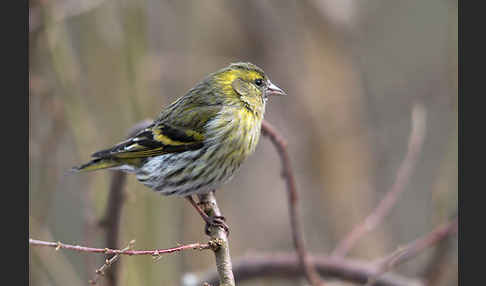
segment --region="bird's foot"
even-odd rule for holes
[[[223,229],[226,233],[227,236],[229,236],[229,228],[225,222],[226,220],[224,216],[209,216],[204,220],[206,221],[205,232],[208,235],[210,235],[210,227],[219,227]]]
[[[197,201],[196,205],[205,212],[206,212],[211,209],[212,206],[210,202],[200,202],[202,201],[198,202]]]

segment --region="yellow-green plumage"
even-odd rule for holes
[[[149,187],[166,195],[177,194],[183,196],[211,191],[230,179],[241,164],[255,149],[259,140],[261,124],[265,110],[265,104],[269,95],[283,95],[283,91],[270,82],[268,78],[261,69],[250,63],[235,63],[208,76],[185,95],[164,109],[151,125],[133,136],[109,149],[95,153],[91,162],[74,169],[78,171],[88,171],[107,168],[122,170],[135,173],[138,180]]]

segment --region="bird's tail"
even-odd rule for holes
[[[87,163],[77,167],[74,167],[70,170],[73,172],[96,171],[95,170],[110,168],[119,166],[123,164],[123,163],[113,159],[109,158],[96,158]]]

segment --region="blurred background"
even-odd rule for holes
[[[287,140],[299,192],[301,212],[307,247],[312,254],[329,254],[349,231],[369,214],[393,184],[397,170],[406,153],[411,127],[411,112],[415,103],[423,104],[427,114],[426,135],[422,152],[399,201],[381,225],[363,237],[348,255],[353,258],[374,260],[421,236],[457,215],[458,177],[458,2],[453,0],[386,0],[226,1],[30,0],[29,19],[29,236],[38,239],[105,248],[105,230],[97,224],[105,213],[112,171],[83,174],[65,174],[71,167],[87,161],[93,152],[112,145],[125,137],[132,126],[143,119],[155,117],[162,108],[184,94],[207,74],[236,61],[249,61],[263,68],[273,81],[288,93],[287,97],[271,98],[264,117],[277,128]],[[255,153],[247,160],[233,180],[215,194],[231,229],[230,244],[233,261],[252,253],[291,252],[293,248],[288,217],[287,195],[278,156],[270,142],[263,137]],[[134,176],[127,176],[119,239],[121,249],[133,238],[137,249],[167,248],[182,243],[206,241],[202,219],[183,198],[160,196],[137,182]],[[119,285],[179,285],[184,273],[214,269],[214,257],[211,252],[188,251],[167,256],[154,263],[150,257],[123,257],[119,262]],[[104,260],[103,256],[30,247],[30,285],[86,285]],[[453,237],[396,269],[399,274],[427,279],[434,277],[435,285],[458,285],[457,237]],[[257,279],[240,285],[305,285],[305,280]],[[351,285],[335,281],[333,285]]]

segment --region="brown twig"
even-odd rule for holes
[[[154,257],[158,257],[163,254],[167,254],[181,251],[186,250],[197,250],[212,249],[214,250],[219,248],[218,242],[212,240],[207,243],[194,243],[165,249],[143,250],[124,250],[104,248],[96,248],[77,245],[71,245],[59,242],[50,242],[33,239],[29,238],[29,244],[33,246],[38,246],[51,247],[57,249],[55,250],[64,249],[71,250],[81,252],[94,253],[105,254],[126,255],[130,256],[139,255],[150,255]]]
[[[380,262],[378,267],[378,271],[370,280],[366,285],[367,286],[377,285],[374,284],[377,278],[381,275],[392,269],[398,265],[403,263],[407,261],[421,253],[425,249],[434,245],[440,241],[453,234],[457,233],[458,222],[456,218],[444,225],[439,226],[432,231],[426,235],[410,243],[403,247],[399,247],[397,251],[395,251]]]
[[[425,136],[426,126],[426,111],[423,106],[418,104],[413,107],[411,119],[412,119],[412,126],[408,144],[408,148],[407,153],[397,172],[395,181],[391,188],[375,209],[366,218],[362,223],[358,225],[340,242],[332,253],[333,257],[343,257],[351,250],[359,239],[366,233],[374,229],[384,218],[391,210],[396,203],[400,195],[404,191],[413,170],[418,160],[422,147]]]
[[[308,260],[303,236],[303,232],[300,220],[300,214],[298,204],[298,197],[296,185],[287,150],[287,144],[285,140],[276,130],[272,125],[265,121],[262,121],[262,134],[270,139],[276,148],[281,160],[283,168],[283,176],[286,182],[288,194],[289,209],[292,234],[294,244],[300,263],[304,270],[305,276],[311,285],[324,285],[320,278],[311,262]]]
[[[105,270],[113,266],[116,261],[120,258],[120,254],[115,254],[114,256],[109,259],[106,259],[104,264],[99,268],[95,270],[96,275],[94,279],[89,281],[90,284],[95,285],[100,277],[105,275]],[[135,242],[135,240],[133,240],[129,242],[128,246],[121,250],[122,252],[125,251],[130,250]]]
[[[124,189],[127,174],[121,171],[114,171],[111,180],[109,193],[104,215],[98,224],[106,230],[105,244],[109,248],[117,249],[119,245],[119,232],[122,209],[124,201]],[[139,131],[151,124],[152,120],[150,119],[146,119],[136,124],[128,131],[129,137],[134,135]],[[117,275],[118,269],[117,265],[113,265],[107,275],[108,284],[112,286],[118,285]],[[106,258],[110,260],[112,258],[108,257]]]
[[[229,245],[228,238],[226,232],[222,228],[218,227],[209,227],[210,235],[213,241],[217,242],[219,247],[216,249],[214,251],[216,262],[216,266],[219,279],[219,286],[235,286],[235,281],[232,268],[232,263],[229,250]],[[214,191],[207,194],[199,195],[200,204],[204,206],[205,213],[209,216],[222,216],[221,212],[217,204],[216,199],[214,195]]]
[[[233,269],[235,278],[238,283],[257,278],[296,278],[304,276],[305,274],[297,257],[293,254],[269,254],[267,255],[255,255],[244,257],[234,262]],[[308,256],[309,260],[313,263],[320,275],[324,277],[332,278],[359,284],[363,284],[376,274],[378,270],[376,266],[366,261],[343,258],[333,258],[322,256]],[[376,285],[383,286],[423,286],[422,282],[418,280],[409,278],[396,274],[388,273],[377,278]],[[213,270],[198,275],[191,273],[186,275],[191,279],[185,279],[183,286],[192,286],[201,285],[203,280],[209,283],[217,283],[218,279],[218,274]]]

